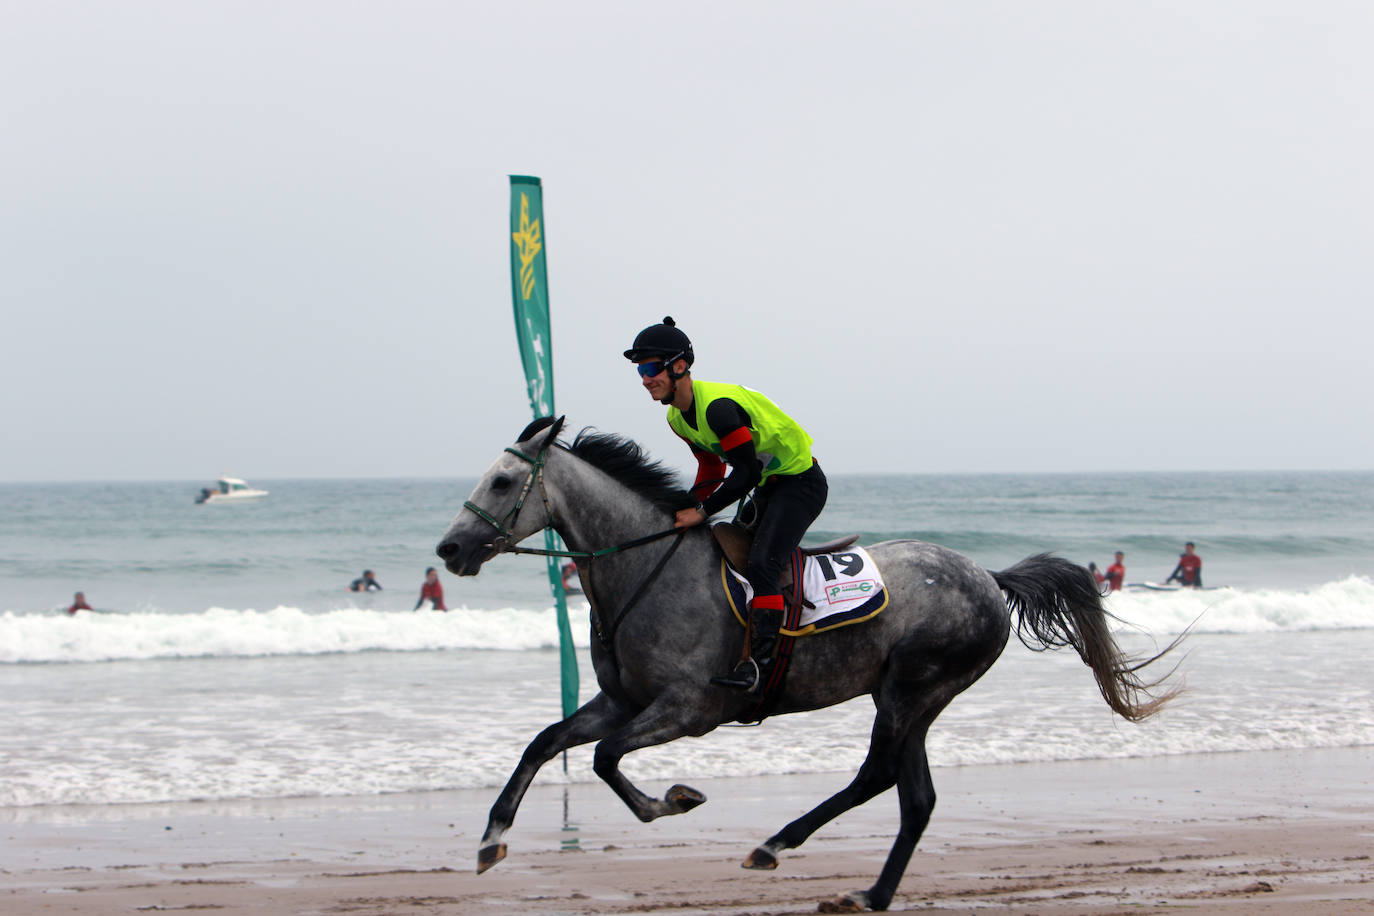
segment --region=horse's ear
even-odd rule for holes
[[[530,440],[537,434],[559,421],[552,417],[547,416],[538,418],[529,423],[517,437],[516,442],[519,444],[524,443]]]
[[[553,423],[541,444],[541,450],[547,450],[553,445],[565,422],[566,416],[561,414]]]
[[[547,431],[534,451],[544,450],[552,446],[556,438],[564,425],[565,415],[557,418],[549,417],[539,418],[531,422],[521,433],[517,439],[517,444],[524,444],[531,441],[542,432]]]

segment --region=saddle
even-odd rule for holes
[[[730,566],[742,573],[746,570],[749,552],[753,541],[752,532],[732,522],[722,522],[712,526],[711,531]],[[806,556],[839,552],[856,543],[860,535],[850,535],[818,545],[799,547],[799,555]],[[794,584],[793,564],[787,563],[779,577],[779,590],[785,592]]]
[[[816,547],[801,547],[791,553],[778,578],[778,591],[783,593],[783,620],[771,665],[760,671],[757,700],[738,717],[740,722],[761,722],[771,714],[782,693],[782,689],[791,661],[791,654],[802,612],[802,606],[813,607],[805,595],[805,558],[814,553],[833,553],[843,551],[860,538],[856,533]],[[724,566],[732,566],[741,576],[749,564],[749,549],[754,543],[754,532],[732,522],[721,522],[710,530],[726,559],[720,572],[735,615],[745,627],[745,659],[749,654],[750,641],[749,628],[752,619],[746,611],[741,614],[741,606],[746,606],[742,595],[738,605],[730,594],[730,578],[725,573]]]

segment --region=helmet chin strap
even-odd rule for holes
[[[665,369],[672,383],[668,393],[663,399],[660,399],[660,403],[666,406],[672,404],[677,394],[677,381],[684,377],[690,370],[690,366],[681,372],[674,372],[672,368],[676,361],[683,357],[683,353],[680,352],[670,359],[665,361]]]

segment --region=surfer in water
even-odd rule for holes
[[[1202,584],[1201,576],[1202,560],[1195,552],[1195,546],[1193,542],[1187,542],[1176,567],[1165,583],[1177,582],[1186,587],[1201,588]]]
[[[420,595],[414,610],[419,610],[426,600],[430,601],[432,610],[439,611],[447,611],[444,601],[442,585],[439,580],[435,567],[428,567],[425,572],[425,578],[420,591]]]
[[[88,603],[82,591],[76,591],[74,597],[74,601],[65,611],[70,615],[74,615],[81,610],[94,610]]]
[[[562,585],[566,593],[580,593],[583,591],[580,581],[577,568],[575,563],[570,562],[563,565],[561,572]]]
[[[350,583],[349,590],[355,592],[370,592],[382,590],[382,587],[376,579],[372,570],[365,570],[360,578],[354,580]]]
[[[1126,572],[1124,564],[1124,553],[1118,550],[1114,555],[1115,562],[1106,569],[1106,576],[1109,591],[1117,591],[1122,589]]]

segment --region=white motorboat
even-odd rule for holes
[[[217,482],[217,488],[204,487],[195,500],[196,504],[238,502],[258,499],[267,496],[269,491],[251,487],[242,479],[227,477],[221,477]]]

